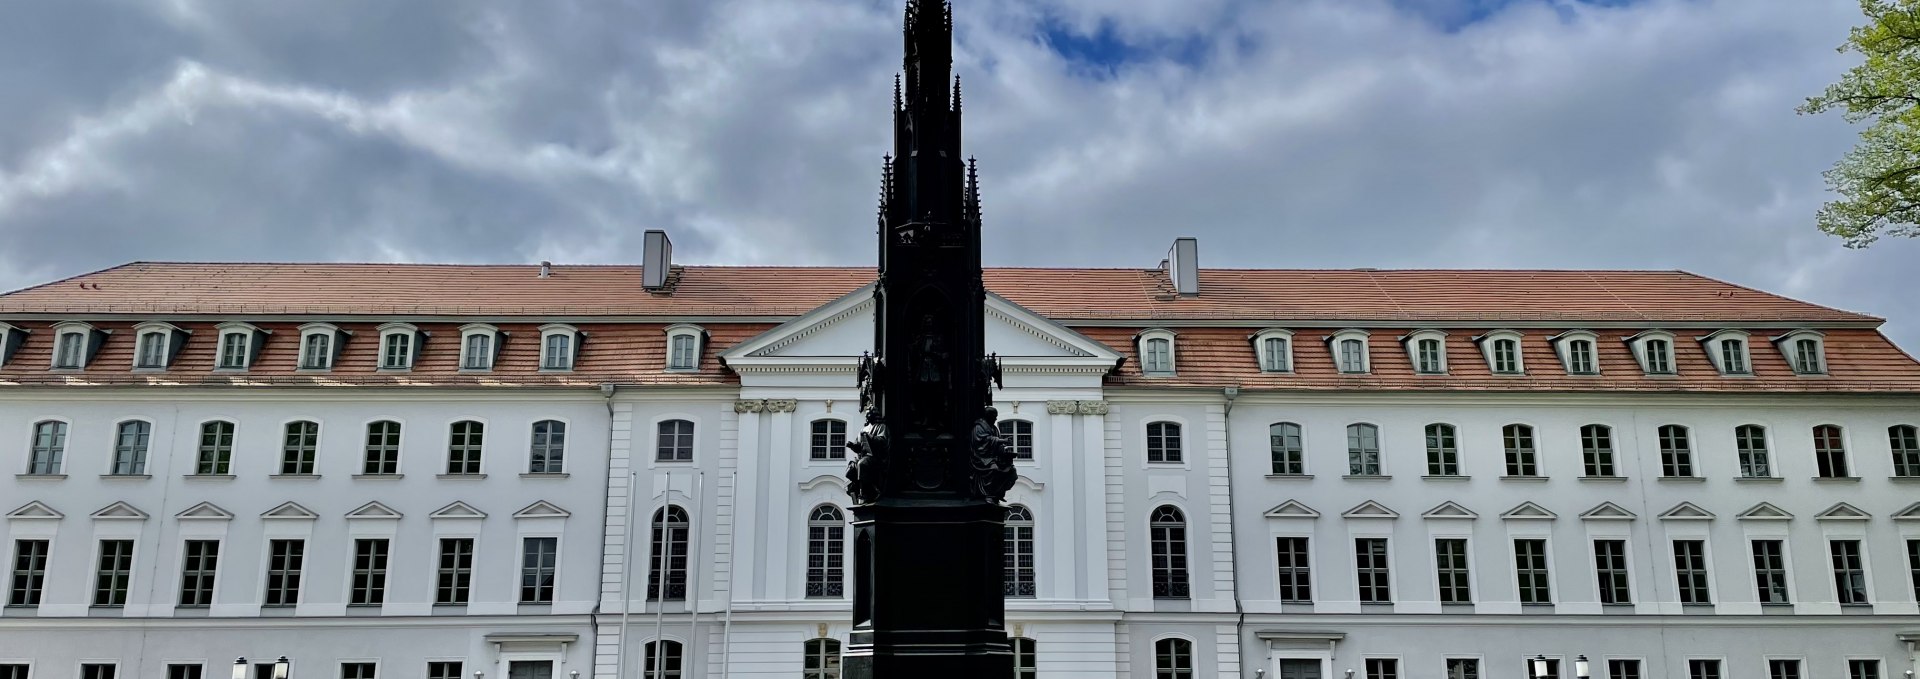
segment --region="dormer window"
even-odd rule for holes
[[[1824,358],[1824,333],[1809,329],[1801,329],[1771,339],[1773,343],[1780,349],[1797,375],[1820,375],[1826,373],[1826,362]]]
[[[331,370],[347,333],[328,323],[308,323],[300,327],[301,337],[299,362],[298,367],[302,370]]]
[[[85,368],[104,340],[106,332],[95,329],[89,324],[78,321],[61,323],[54,326],[55,338],[55,350],[52,367],[58,369],[80,369]]]
[[[159,370],[167,368],[178,349],[184,342],[188,333],[170,324],[159,322],[148,322],[135,325],[136,347],[134,369]]]
[[[1480,346],[1492,373],[1498,375],[1521,375],[1525,372],[1524,358],[1521,348],[1522,334],[1511,330],[1495,330],[1474,339]]]
[[[412,368],[417,354],[426,335],[409,323],[385,323],[379,327],[381,346],[379,369],[384,370],[407,370]]]
[[[1364,374],[1370,372],[1370,359],[1367,343],[1368,333],[1358,329],[1347,329],[1336,332],[1328,338],[1329,346],[1332,351],[1337,370],[1342,373],[1351,374]]]
[[[0,323],[0,367],[7,364],[20,347],[24,345],[28,330],[5,323]]]
[[[1285,373],[1292,372],[1293,359],[1292,354],[1292,332],[1282,329],[1268,329],[1258,333],[1252,337],[1261,371],[1269,373]]]
[[[694,371],[699,369],[705,335],[704,330],[698,326],[682,324],[666,328],[668,351],[666,369],[672,371]]]
[[[1558,335],[1551,339],[1562,360],[1567,373],[1573,375],[1590,375],[1599,374],[1596,352],[1596,334],[1583,330],[1572,330]]]
[[[1139,356],[1141,371],[1146,376],[1166,376],[1175,374],[1175,350],[1174,345],[1175,335],[1171,331],[1163,329],[1152,329],[1142,332],[1136,336],[1136,349]]]
[[[1719,331],[1697,339],[1702,342],[1715,366],[1722,375],[1751,375],[1751,369],[1747,342],[1749,335],[1745,331],[1731,329]]]
[[[1649,330],[1623,338],[1643,371],[1649,375],[1675,375],[1673,349],[1673,334],[1663,330]]]
[[[462,326],[460,330],[462,339],[461,369],[468,371],[488,371],[493,369],[504,335],[495,327],[488,324],[475,323]]]
[[[1410,360],[1417,374],[1438,375],[1448,372],[1444,339],[1447,334],[1437,330],[1427,329],[1415,331],[1400,339],[1407,348]]]
[[[216,363],[216,370],[244,370],[250,367],[251,362],[258,352],[265,337],[266,333],[253,325],[242,322],[227,322],[217,326],[218,335]]]
[[[572,326],[563,324],[548,324],[541,327],[541,369],[549,371],[568,371],[574,368],[576,348],[582,336],[580,332]]]

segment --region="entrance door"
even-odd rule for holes
[[[1280,659],[1280,666],[1279,679],[1321,679],[1321,661],[1317,659]]]
[[[552,679],[553,671],[553,663],[549,661],[526,661],[516,660],[509,662],[508,679]]]

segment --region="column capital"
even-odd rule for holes
[[[1103,416],[1108,414],[1110,407],[1108,402],[1104,401],[1079,401],[1079,413],[1083,415],[1099,416]]]
[[[765,402],[766,410],[771,413],[791,413],[797,411],[797,400],[793,399],[767,399]]]
[[[765,407],[767,403],[763,400],[737,400],[734,405],[735,412],[743,414],[750,413],[760,413]]]
[[[1079,404],[1077,401],[1067,400],[1051,400],[1046,402],[1047,412],[1051,415],[1072,415],[1077,413]]]

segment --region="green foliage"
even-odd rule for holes
[[[1858,144],[1824,174],[1829,185],[1841,197],[1825,205],[1817,215],[1817,226],[1824,232],[1844,238],[1849,247],[1865,247],[1884,235],[1920,238],[1920,0],[1861,0],[1861,7],[1869,22],[1852,30],[1847,42],[1838,50],[1859,52],[1866,59],[1819,96],[1811,97],[1798,110],[1805,115],[1839,110],[1850,123],[1869,123]]]

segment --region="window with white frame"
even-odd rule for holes
[[[1876,659],[1848,659],[1847,679],[1881,679],[1880,660]]]
[[[1516,579],[1521,604],[1551,604],[1551,583],[1546,539],[1521,538],[1512,540],[1515,558]]]
[[[1842,430],[1838,425],[1818,425],[1813,428],[1814,451],[1818,476],[1822,478],[1846,478],[1850,476]]]
[[[30,448],[28,469],[26,473],[32,475],[57,475],[61,472],[69,425],[62,421],[48,420],[35,423]]]
[[[330,324],[320,323],[311,323],[301,326],[301,347],[298,368],[305,370],[328,370],[332,368],[335,355],[338,349],[337,344],[341,335],[337,328]]]
[[[1662,330],[1648,330],[1623,338],[1643,372],[1649,375],[1675,375],[1672,333]]]
[[[477,475],[481,473],[484,442],[484,424],[477,421],[465,420],[452,423],[449,432],[448,461],[446,471],[446,475]]]
[[[1031,598],[1037,595],[1035,572],[1035,521],[1033,515],[1024,505],[1009,505],[1004,523],[1004,562],[1003,593],[1004,597]]]
[[[1174,334],[1170,331],[1157,329],[1142,332],[1137,340],[1142,372],[1146,375],[1155,376],[1171,375],[1175,373],[1175,361]]]
[[[1752,557],[1758,602],[1764,604],[1790,604],[1789,588],[1786,567],[1784,541],[1777,539],[1756,539],[1751,541]]]
[[[1481,336],[1478,340],[1488,366],[1491,373],[1498,375],[1517,375],[1524,374],[1524,358],[1521,346],[1522,334],[1511,330],[1496,330]]]
[[[134,367],[140,369],[163,369],[167,367],[172,336],[171,326],[164,324],[144,323],[136,327],[136,351]]]
[[[1446,334],[1440,331],[1428,329],[1415,331],[1402,338],[1408,352],[1409,358],[1417,374],[1444,374],[1448,371],[1444,338]]]
[[[1434,538],[1436,574],[1441,603],[1461,604],[1472,603],[1471,574],[1469,568],[1469,549],[1468,540],[1464,538]]]
[[[315,473],[319,426],[317,422],[301,420],[286,423],[284,429],[283,448],[279,473],[283,475],[310,475]]]
[[[92,352],[96,332],[89,324],[78,322],[68,322],[55,325],[55,351],[51,367],[58,369],[84,369]]]
[[[1723,375],[1751,375],[1748,346],[1748,332],[1730,329],[1713,333],[1700,338],[1716,369]]]
[[[803,679],[841,679],[841,656],[840,641],[828,638],[818,638],[805,641],[802,649],[805,657],[803,669]]]
[[[1309,549],[1309,537],[1275,537],[1275,548],[1279,598],[1284,602],[1312,603],[1311,553]]]
[[[1155,642],[1155,679],[1190,679],[1194,678],[1194,653],[1192,641],[1179,638],[1165,638]]]
[[[1694,476],[1690,445],[1690,433],[1688,428],[1681,425],[1670,424],[1660,426],[1657,431],[1657,435],[1661,458],[1662,476],[1670,478],[1689,478]]]
[[[199,475],[229,475],[235,432],[235,425],[232,421],[214,420],[201,424],[200,441],[194,474]]]
[[[1388,538],[1378,537],[1361,537],[1354,539],[1355,554],[1356,584],[1359,600],[1363,603],[1388,603],[1392,602]]]
[[[1349,452],[1349,476],[1383,476],[1380,452],[1378,427],[1372,424],[1360,423],[1347,426],[1347,436]]]
[[[216,540],[186,540],[183,544],[182,574],[178,606],[184,607],[207,607],[211,605],[216,580],[220,542]]]
[[[841,460],[846,458],[847,425],[844,420],[832,418],[821,418],[813,421],[810,426],[809,460]],[[1001,429],[1005,430],[1003,421]]]
[[[471,371],[487,371],[493,368],[503,334],[492,325],[475,323],[462,326],[460,330],[462,339],[461,369]]]
[[[659,601],[663,599],[662,580],[665,575],[664,599],[678,601],[686,600],[686,585],[690,523],[689,515],[679,505],[668,505],[653,514],[651,549],[648,558],[648,601]]]
[[[380,326],[381,348],[379,368],[385,370],[406,370],[413,367],[419,333],[414,325],[402,323],[390,323]]]
[[[551,604],[554,600],[557,571],[557,537],[525,537],[522,541],[522,562],[519,604]]]
[[[1150,518],[1150,536],[1152,580],[1152,596],[1157,599],[1187,599],[1190,595],[1187,560],[1186,527],[1183,512],[1170,505],[1162,505],[1153,511]]]
[[[1767,478],[1772,476],[1765,427],[1755,424],[1748,424],[1735,427],[1735,439],[1742,478]]]
[[[1894,476],[1903,478],[1920,477],[1920,426],[1900,424],[1889,426],[1888,433]]]
[[[391,475],[399,473],[398,463],[399,459],[402,427],[398,421],[377,421],[368,424],[362,471],[363,475]]]
[[[1037,679],[1037,651],[1035,639],[1021,637],[1011,637],[1009,641],[1014,658],[1014,679]],[[1856,676],[1851,679],[1864,679]]]
[[[1824,333],[1809,329],[1801,329],[1771,339],[1787,360],[1796,375],[1820,375],[1826,373],[1826,363],[1824,355]]]
[[[1272,475],[1305,475],[1302,430],[1300,424],[1289,422],[1279,422],[1269,426]]]
[[[132,574],[134,541],[129,539],[99,540],[99,550],[92,606],[118,608],[126,605]]]
[[[1257,333],[1253,338],[1261,371],[1271,373],[1284,373],[1291,372],[1293,363],[1292,350],[1292,332],[1282,329],[1268,329]]]
[[[142,420],[133,420],[120,423],[116,429],[116,442],[112,475],[123,476],[145,475],[148,449],[152,426],[149,422]]]
[[[1672,541],[1677,592],[1681,603],[1689,605],[1707,605],[1713,602],[1706,556],[1706,541],[1699,539],[1688,539]]]
[[[541,325],[541,369],[551,371],[568,371],[574,368],[578,341],[581,333],[570,325],[558,324]]]
[[[304,539],[274,539],[269,541],[269,557],[263,605],[271,607],[290,607],[298,604],[304,567]]]
[[[1181,424],[1175,422],[1159,421],[1148,423],[1146,427],[1146,443],[1147,463],[1179,463],[1183,460]]]
[[[641,676],[647,679],[682,679],[683,658],[682,643],[670,640],[648,641],[644,647],[643,666]]]
[[[528,474],[558,474],[564,471],[566,423],[555,420],[542,420],[532,424],[532,438]]]
[[[1583,476],[1593,478],[1617,477],[1614,450],[1612,444],[1612,432],[1609,426],[1598,424],[1588,424],[1580,428],[1583,464]]]
[[[1427,454],[1428,476],[1461,476],[1458,452],[1456,429],[1453,425],[1444,423],[1433,423],[1425,427],[1425,434]]]
[[[812,510],[807,523],[808,547],[805,597],[810,598],[840,598],[844,596],[845,574],[845,529],[847,522],[839,509],[832,505],[821,505]]]
[[[698,371],[704,347],[705,331],[698,326],[688,325],[675,325],[666,329],[667,341],[667,352],[666,369],[673,371]]]
[[[243,370],[249,368],[255,349],[256,335],[264,334],[249,323],[228,322],[218,325],[218,354],[216,358],[216,368],[222,370]]]
[[[657,426],[657,443],[656,460],[664,462],[685,462],[693,460],[694,448],[694,423],[686,420],[674,419],[659,422]]]
[[[387,581],[387,570],[390,551],[390,540],[382,538],[365,538],[354,540],[354,551],[349,584],[349,606],[379,606],[384,603]]]
[[[1596,345],[1596,334],[1583,330],[1573,330],[1560,334],[1552,339],[1555,348],[1563,362],[1563,367],[1569,375],[1590,375],[1599,373]]]
[[[1370,358],[1368,344],[1368,332],[1356,329],[1348,329],[1336,332],[1328,338],[1329,347],[1333,354],[1336,368],[1340,373],[1351,374],[1362,374],[1370,372]]]
[[[1861,540],[1829,540],[1830,554],[1837,602],[1842,605],[1866,605],[1870,604],[1866,583]]]
[[[1599,539],[1592,542],[1595,560],[1595,570],[1599,595],[1602,604],[1623,605],[1632,603],[1629,567],[1625,541],[1616,539]]]
[[[1506,475],[1510,477],[1539,477],[1539,467],[1533,427],[1523,424],[1510,424],[1503,427],[1502,435],[1506,464]]]
[[[1032,460],[1034,453],[1033,425],[1031,421],[1020,419],[1005,419],[998,422],[997,427],[1001,436],[1006,438],[1009,448],[1014,454],[1015,459]]]

